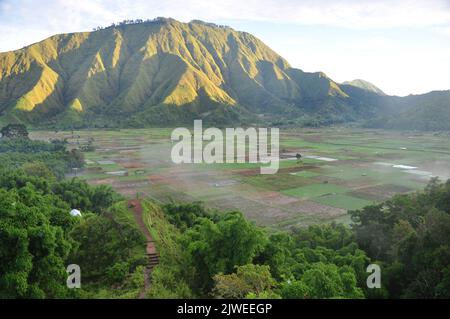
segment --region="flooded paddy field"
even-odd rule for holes
[[[174,201],[201,201],[210,207],[227,211],[238,210],[261,225],[277,228],[288,228],[332,221],[349,222],[348,211],[383,201],[399,193],[406,193],[423,189],[432,177],[438,177],[442,180],[450,179],[450,136],[446,133],[419,133],[339,128],[315,129],[298,129],[280,130],[280,171],[274,175],[260,175],[260,164],[173,164],[170,156],[172,145],[170,138],[172,129],[88,130],[69,132],[32,132],[32,138],[48,140],[52,138],[67,139],[71,147],[78,147],[91,141],[96,150],[85,153],[86,166],[76,175],[95,185],[110,185],[125,196],[135,197],[137,193],[163,203]],[[301,154],[301,161],[296,158],[296,154]]]

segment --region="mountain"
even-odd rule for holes
[[[85,127],[141,127],[151,125],[172,125],[182,123],[192,123],[193,119],[200,118],[213,124],[238,123],[252,123],[262,120],[292,121],[305,125],[322,125],[379,118],[397,111],[398,98],[384,95],[382,91],[365,81],[353,81],[347,84],[338,84],[321,72],[310,73],[291,67],[288,62],[250,33],[236,31],[229,27],[198,21],[184,23],[168,18],[159,18],[148,21],[129,21],[94,31],[56,35],[16,51],[0,53],[0,123],[21,122],[34,125],[68,128]],[[443,99],[440,108],[448,112],[448,100]],[[427,102],[414,103],[419,109],[428,106]]]
[[[291,67],[288,62],[255,37],[247,33],[199,21],[183,23],[170,19],[159,18],[151,21],[113,26],[98,31],[57,35],[19,50],[0,54],[0,110],[3,121],[24,121],[34,123],[48,123],[74,125],[85,125],[117,122],[155,124],[184,120],[189,121],[195,117],[208,117],[216,120],[263,113],[300,115],[306,112],[338,114],[346,120],[352,120],[347,103],[348,96],[338,85],[323,73],[308,73]]]
[[[429,93],[420,95],[412,95],[405,97],[390,97],[384,100],[384,105],[387,111],[381,113],[375,118],[367,121],[366,126],[380,128],[403,130],[438,131],[443,130],[447,131],[450,130],[450,91],[434,91]]]
[[[357,80],[348,81],[341,83],[344,85],[348,85],[360,88],[364,90],[369,91],[375,93],[379,95],[386,95],[383,91],[373,84],[367,81],[360,79],[355,79]]]

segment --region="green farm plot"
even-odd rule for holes
[[[335,167],[332,169],[327,170],[329,171],[324,171],[324,175],[341,179],[349,180],[358,178],[365,177],[375,178],[379,176],[379,173],[375,171],[369,169],[350,167],[342,166],[340,167]]]
[[[343,193],[348,191],[348,189],[337,185],[329,184],[315,184],[291,189],[281,191],[284,195],[292,196],[307,199],[330,194]]]
[[[323,175],[317,172],[307,170],[296,172],[295,172],[290,173],[290,175],[295,176],[307,178],[317,177]]]
[[[100,167],[103,171],[108,172],[112,172],[116,171],[123,170],[123,167],[121,165],[117,164],[107,164],[103,165],[99,165],[98,167]]]
[[[315,164],[319,165],[323,164],[326,162],[317,159],[311,158],[303,158],[300,163],[302,164],[313,165],[317,165]]]
[[[258,169],[258,170],[262,167],[269,167],[271,163],[214,163],[210,164],[204,163],[200,163],[196,164],[193,164],[194,167],[199,169],[214,170],[239,170]],[[316,163],[321,162],[316,160],[307,160],[300,162],[296,160],[279,160],[279,169],[297,167],[301,167],[305,163]]]
[[[424,188],[428,181],[426,178],[421,181],[414,179],[414,175],[402,171],[396,170],[395,171],[391,171],[383,173],[384,174],[379,174],[376,178],[378,184],[389,184],[406,187],[415,190],[419,190]]]
[[[315,199],[311,199],[316,202],[334,207],[339,208],[350,210],[355,210],[360,209],[366,206],[373,204],[373,202],[359,198],[350,196],[345,194],[329,194],[331,195],[326,195],[314,198]]]
[[[287,190],[290,189],[313,184],[315,183],[313,179],[307,178],[303,178],[289,174],[277,174],[273,175],[256,175],[248,177],[243,178],[243,182],[249,185],[260,188],[275,191]]]
[[[204,169],[209,170],[229,170],[248,169],[259,169],[262,165],[258,163],[214,163],[212,164],[200,163],[198,164],[193,164],[195,168],[201,169],[204,170]]]
[[[87,174],[86,173],[76,176],[79,178],[88,181],[101,180],[110,178],[112,176],[109,176],[103,173],[91,173]]]
[[[125,176],[117,176],[117,180],[122,182],[126,182],[141,181],[148,180],[148,176],[144,175],[134,175],[133,173],[129,172],[129,174]]]

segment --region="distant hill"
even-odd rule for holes
[[[420,130],[431,131],[450,130],[450,91],[435,91],[421,95],[412,95],[401,98],[390,97],[384,101],[385,106],[389,111],[380,114],[377,118],[367,121],[366,125],[372,127],[405,130]]]
[[[37,125],[68,128],[75,127],[140,127],[152,125],[172,125],[182,123],[192,123],[192,119],[199,118],[214,124],[253,122],[262,119],[285,119],[307,125],[323,125],[373,119],[390,112],[389,105],[395,104],[376,87],[367,82],[360,80],[340,85],[321,72],[309,73],[291,67],[288,62],[251,34],[236,31],[231,28],[200,21],[182,23],[172,19],[160,18],[150,21],[128,22],[95,31],[56,35],[16,51],[0,53],[0,123],[21,122]],[[440,109],[446,110],[447,102],[443,99]]]
[[[357,80],[343,82],[342,84],[344,85],[348,85],[357,87],[371,92],[375,93],[379,95],[386,95],[383,91],[373,84],[367,81],[360,79],[355,79]]]

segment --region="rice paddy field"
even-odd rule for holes
[[[85,153],[86,164],[84,169],[73,173],[95,185],[108,184],[127,197],[147,197],[161,203],[174,202],[203,201],[206,206],[226,211],[238,210],[261,225],[276,229],[334,221],[349,223],[348,210],[353,210],[391,198],[395,194],[413,192],[424,188],[430,179],[436,176],[443,180],[450,178],[450,136],[446,133],[416,133],[340,128],[318,129],[298,129],[280,130],[280,151],[281,159],[279,172],[274,175],[260,175],[260,164],[173,164],[170,155],[172,144],[170,137],[172,129],[137,129],[109,131],[101,130],[66,132],[32,132],[32,138],[47,140],[52,138],[67,139],[72,147],[84,146],[90,139],[95,147],[95,151]],[[295,157],[297,153],[303,155],[300,161]]]

